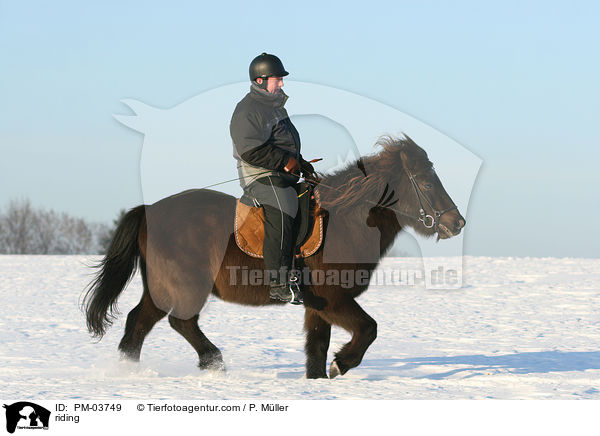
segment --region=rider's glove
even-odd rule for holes
[[[318,181],[319,179],[318,175],[317,175],[313,166],[311,163],[303,159],[301,159],[301,161],[300,165],[302,173],[305,179]]]

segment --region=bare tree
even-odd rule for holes
[[[73,217],[65,213],[58,213],[52,210],[34,209],[28,200],[12,200],[8,205],[4,213],[0,213],[0,254],[104,254],[106,241],[112,232],[106,224],[89,223],[82,219]]]
[[[106,227],[102,233],[100,233],[100,238],[99,242],[101,249],[101,253],[105,253],[108,249],[109,245],[113,238],[117,228],[126,213],[126,209],[121,209],[118,214],[116,218],[114,219],[112,224],[112,228]]]
[[[0,221],[2,222],[2,234],[0,238],[2,242],[3,248],[2,252],[9,254],[26,254],[34,251],[33,242],[33,228],[35,217],[35,213],[28,200],[20,199],[22,200],[11,200],[5,213]]]
[[[36,252],[40,254],[50,254],[54,248],[54,244],[57,232],[56,225],[56,215],[54,211],[46,211],[40,210],[35,215],[33,221],[33,234],[34,242],[33,244],[36,248]]]

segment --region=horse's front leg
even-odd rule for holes
[[[358,304],[351,296],[345,296],[335,304],[327,307],[323,312],[323,318],[333,324],[338,325],[351,333],[352,337],[351,341],[346,344],[335,354],[335,358],[330,367],[330,378],[345,374],[350,369],[356,367],[360,364],[367,349],[376,338],[377,334],[377,323]]]
[[[320,317],[317,311],[307,308],[305,312],[305,320],[304,327],[306,334],[305,352],[306,354],[306,377],[310,379],[323,378],[327,378],[326,365],[328,348],[329,348],[331,332],[331,325]]]

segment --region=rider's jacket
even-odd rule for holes
[[[236,105],[230,124],[230,133],[233,143],[233,154],[238,162],[237,166],[241,186],[244,187],[259,178],[271,175],[276,175],[295,183],[298,178],[284,172],[283,168],[291,156],[301,161],[300,149],[301,145],[298,131],[292,123],[284,106],[289,97],[282,91],[277,94],[270,93],[253,83],[248,94]]]

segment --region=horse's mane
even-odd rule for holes
[[[372,207],[388,185],[398,186],[398,180],[405,171],[401,156],[404,151],[410,166],[409,171],[415,171],[431,165],[428,159],[426,152],[405,135],[405,138],[396,138],[389,136],[383,136],[376,142],[375,147],[382,147],[379,151],[373,154],[364,156],[333,173],[324,176],[318,188],[322,208],[329,211],[335,210],[339,211],[349,207],[356,206],[361,203],[365,206]],[[403,184],[401,192],[395,191],[396,197],[406,198],[404,190],[410,188],[410,184]],[[364,200],[369,200],[367,204]]]

